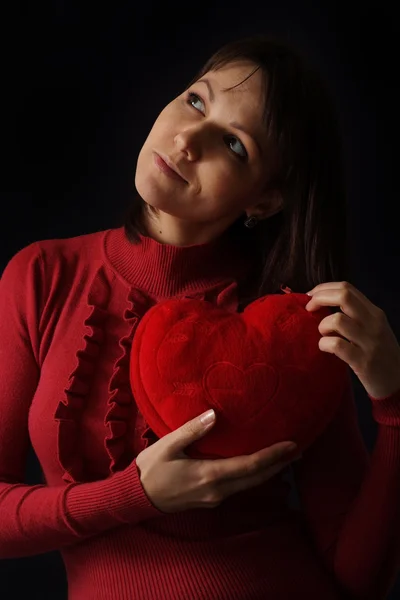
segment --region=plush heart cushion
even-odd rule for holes
[[[184,452],[192,458],[217,458],[249,454],[281,441],[294,440],[302,451],[310,446],[328,425],[338,407],[347,379],[347,364],[334,355],[320,350],[318,324],[333,311],[325,307],[309,313],[304,307],[311,300],[306,294],[291,293],[268,295],[247,306],[243,313],[231,313],[205,301],[188,299],[170,300],[155,306],[146,313],[139,325],[133,340],[130,363],[130,382],[137,405],[153,432],[159,439],[212,407],[216,413],[216,424],[203,438],[190,445]]]

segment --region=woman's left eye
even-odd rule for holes
[[[247,157],[247,152],[244,146],[237,137],[231,135],[227,135],[226,138],[227,143],[234,153],[238,155],[240,159],[246,159]],[[236,149],[233,148],[236,146]]]

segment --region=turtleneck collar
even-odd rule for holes
[[[209,243],[181,247],[160,243],[152,238],[140,234],[140,242],[133,244],[126,238],[124,227],[111,229],[106,232],[104,240],[104,251],[106,260],[109,264],[130,286],[134,286],[155,297],[166,298],[202,291],[224,282],[233,281],[241,282],[248,275],[252,262],[251,257],[246,255],[230,237],[226,234]]]

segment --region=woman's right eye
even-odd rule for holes
[[[187,94],[187,103],[197,110],[198,110],[204,114],[204,110],[202,110],[196,107],[195,104],[197,102],[201,103],[203,106],[204,108],[204,103],[203,101],[198,95],[191,92]]]

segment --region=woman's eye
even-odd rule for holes
[[[189,93],[188,96],[188,103],[201,112],[205,112],[196,106],[195,107],[195,103],[200,103],[203,107],[204,108],[204,104],[200,97],[193,93]]]
[[[247,152],[244,146],[240,141],[239,139],[234,136],[226,136],[226,139],[227,143],[233,152],[239,156],[241,158],[246,159],[247,157]]]
[[[225,138],[227,145],[234,154],[241,160],[247,160],[248,156],[246,149],[239,139],[236,137],[228,134]],[[187,103],[200,112],[204,115],[204,103],[202,99],[195,93],[189,92],[187,98]]]

